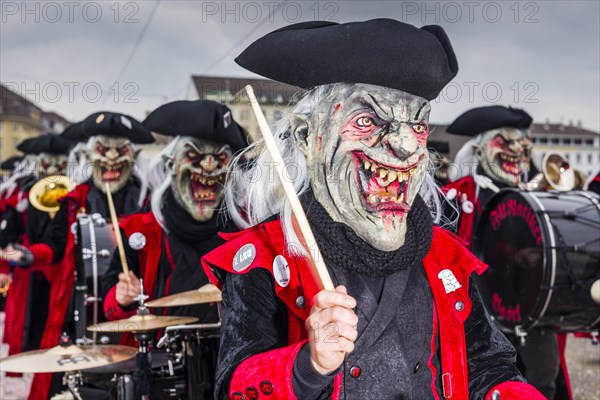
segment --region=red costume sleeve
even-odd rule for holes
[[[305,340],[285,347],[280,348],[251,356],[238,365],[234,372],[229,385],[229,398],[233,400],[239,400],[247,398],[253,398],[246,394],[252,392],[258,393],[269,396],[269,399],[274,400],[279,399],[296,400],[292,383],[293,367],[296,356],[307,340]]]
[[[113,320],[124,319],[134,315],[136,313],[136,309],[130,310],[129,311],[122,308],[119,304],[116,299],[116,284],[108,292],[103,302],[104,306],[104,312],[107,318],[112,321]]]
[[[51,247],[44,243],[38,243],[31,245],[27,246],[28,250],[30,250],[34,257],[34,261],[30,268],[35,268],[38,266],[44,267],[43,266],[51,265],[54,253]]]
[[[515,381],[508,381],[495,386],[486,394],[485,400],[494,400],[493,394],[497,391],[499,400],[546,400],[546,397],[541,394],[538,390],[528,383]]]

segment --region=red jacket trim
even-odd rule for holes
[[[546,400],[546,397],[531,385],[523,382],[512,381],[508,381],[495,386],[486,395],[485,400],[493,400],[494,393],[498,394],[498,398],[502,400]]]

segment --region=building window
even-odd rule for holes
[[[565,156],[566,161],[569,161],[570,159],[570,153],[566,153]]]
[[[572,145],[571,144],[571,139],[569,138],[563,138],[562,140],[562,144],[568,146]]]
[[[552,144],[558,145],[559,143],[559,138],[551,138],[550,141],[551,145]]]
[[[544,145],[547,144],[548,141],[547,138],[540,138],[539,141],[539,143]]]
[[[575,138],[573,141],[574,145],[578,146],[582,145],[582,139],[580,138]]]
[[[578,153],[576,155],[576,163],[579,164],[581,163],[581,155],[582,154]]]
[[[585,145],[588,146],[593,146],[593,139],[585,139]]]

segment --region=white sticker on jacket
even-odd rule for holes
[[[146,243],[146,238],[144,234],[140,232],[135,232],[129,237],[128,242],[130,247],[134,250],[140,250],[145,247]]]
[[[256,250],[254,244],[246,244],[239,249],[234,256],[232,266],[234,270],[238,272],[242,271],[246,269],[251,265],[254,260],[256,256]]]
[[[286,259],[281,255],[275,257],[273,264],[273,272],[275,280],[280,287],[287,287],[290,281],[290,271],[288,263]]]
[[[452,271],[448,269],[445,269],[439,272],[438,276],[442,281],[446,293],[450,293],[462,287],[461,286]]]

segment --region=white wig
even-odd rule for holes
[[[482,133],[468,140],[457,153],[454,160],[450,165],[448,173],[450,181],[455,181],[464,177],[475,175],[477,168],[479,164],[474,147],[474,145],[480,144],[483,137]]]
[[[7,198],[11,196],[18,187],[18,180],[22,179],[29,176],[36,176],[37,172],[38,164],[38,156],[31,154],[25,156],[23,160],[16,166],[12,174],[9,179],[8,179],[0,185],[0,198]]]
[[[278,213],[288,248],[294,255],[306,255],[306,250],[300,245],[292,224],[292,210],[273,168],[274,163],[262,140],[258,140],[235,156],[228,174],[225,189],[225,199],[227,210],[235,223],[243,229],[253,226]],[[331,92],[334,85],[322,85],[300,94],[300,99],[277,124],[273,133],[276,143],[285,165],[295,166],[293,185],[300,196],[310,188],[310,184],[305,157],[295,144],[291,129],[291,115],[298,114],[309,117],[317,104]],[[433,178],[433,165],[430,165],[419,194],[429,207],[436,224],[444,223],[442,213],[442,195]],[[251,154],[258,154],[257,158],[251,158]]]

